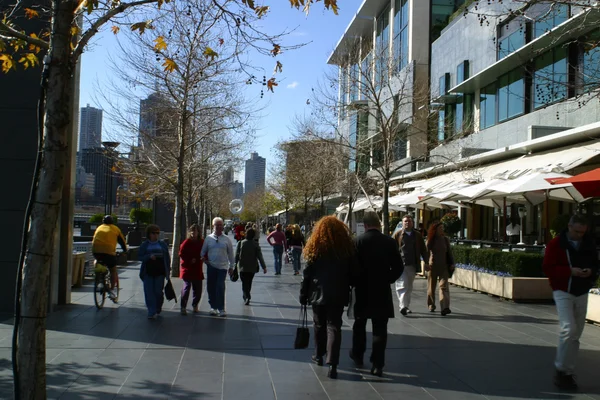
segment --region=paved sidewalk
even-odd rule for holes
[[[300,278],[292,276],[292,265],[285,266],[283,276],[273,276],[273,257],[262,235],[261,242],[269,270],[268,275],[258,274],[255,279],[251,307],[242,305],[240,282],[227,284],[227,318],[209,317],[206,296],[202,299],[200,315],[179,316],[179,304],[169,302],[158,320],[147,320],[141,283],[138,277],[138,263],[131,264],[120,271],[122,290],[119,305],[109,304],[98,312],[93,305],[90,279],[73,297],[74,304],[62,308],[49,316],[47,337],[48,399],[228,399],[236,400],[357,399],[581,399],[600,398],[598,366],[600,359],[600,328],[588,324],[584,333],[578,367],[580,394],[558,393],[552,385],[553,360],[557,338],[557,319],[552,305],[515,304],[455,287],[451,287],[452,315],[445,317],[427,311],[425,303],[425,280],[416,280],[411,316],[391,319],[385,374],[381,379],[370,375],[368,366],[360,370],[353,366],[347,355],[351,339],[350,323],[345,320],[339,380],[331,380],[326,377],[327,369],[309,363],[312,349],[296,350],[292,348],[299,310],[297,298]],[[0,399],[12,398],[12,379],[10,367],[11,322],[0,323]],[[174,279],[176,290],[180,289],[181,281]]]

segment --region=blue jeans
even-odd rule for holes
[[[224,311],[225,309],[225,282],[228,270],[215,268],[211,266],[207,266],[207,284],[208,300],[209,304],[212,309]]]
[[[165,282],[165,275],[155,276],[151,276],[145,275],[143,279],[143,285],[145,297],[145,301],[148,311],[148,316],[152,316],[161,312],[164,300],[163,289]]]
[[[282,262],[283,250],[284,250],[283,245],[279,245],[275,244],[277,245],[273,245],[274,263],[275,273],[281,273],[282,266]]]
[[[293,266],[294,272],[300,272],[301,270],[301,263],[302,249],[300,248],[292,248]]]

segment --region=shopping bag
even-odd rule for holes
[[[297,328],[294,346],[295,349],[303,349],[307,348],[309,344],[310,334],[308,326],[307,315],[307,306],[302,304],[300,312],[299,325]]]
[[[237,282],[239,278],[239,274],[237,266],[235,266],[232,271],[232,272],[229,273],[230,280],[233,282]]]
[[[177,303],[177,300],[175,292],[172,284],[170,278],[166,283],[164,289],[164,293],[165,297],[168,301],[175,300],[175,303]]]

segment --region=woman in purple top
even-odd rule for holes
[[[282,231],[281,223],[276,224],[276,230],[269,234],[267,238],[268,243],[273,247],[273,252],[275,260],[274,264],[275,270],[275,275],[281,275],[282,261],[282,257],[284,249],[287,250],[287,246],[285,234]]]

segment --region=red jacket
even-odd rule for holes
[[[203,263],[200,256],[203,243],[203,239],[194,240],[187,238],[180,246],[179,252],[180,262],[180,279],[191,281],[194,280],[204,280],[203,269]],[[196,259],[194,263],[192,263],[192,259]]]
[[[553,290],[561,290],[578,296],[587,293],[592,286],[597,277],[598,265],[598,260],[594,240],[589,236],[585,236],[577,250],[572,247],[568,240],[565,231],[548,243],[543,262],[543,269],[545,274],[549,279],[549,283]],[[587,268],[592,270],[592,275],[588,278],[572,277],[567,251],[568,251],[571,259],[571,266],[579,268]]]

